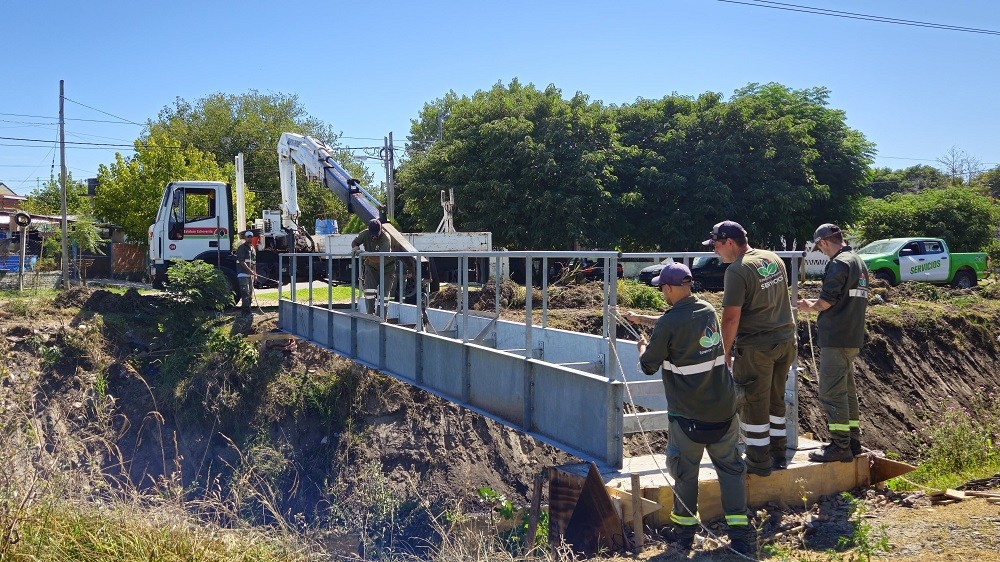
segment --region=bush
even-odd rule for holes
[[[662,293],[657,289],[638,282],[633,280],[626,279],[622,279],[618,281],[618,304],[623,307],[647,310],[663,310],[666,306]]]
[[[167,290],[174,298],[182,302],[187,303],[198,309],[222,310],[226,307],[234,305],[233,294],[230,284],[222,272],[210,264],[200,260],[188,262],[178,262],[171,265],[167,272],[169,283]]]

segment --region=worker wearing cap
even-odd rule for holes
[[[820,295],[818,299],[799,299],[796,307],[803,312],[818,312],[817,327],[820,350],[819,396],[827,417],[832,442],[820,451],[812,451],[808,458],[814,462],[849,461],[861,453],[859,402],[855,383],[853,362],[858,355],[865,336],[865,314],[867,306],[869,273],[866,264],[845,241],[840,226],[828,223],[817,228],[814,235],[815,247],[830,259],[825,268]]]
[[[747,473],[768,477],[772,470],[787,468],[787,442],[784,392],[789,369],[797,355],[795,326],[793,320],[785,265],[774,253],[749,247],[745,228],[733,221],[724,221],[715,225],[704,245],[711,245],[724,263],[729,263],[724,275],[722,335],[727,365],[731,366],[737,387],[740,416],[740,427],[746,447]]]
[[[651,283],[660,288],[664,297],[671,307],[659,318],[629,312],[622,317],[628,321],[654,327],[649,341],[639,337],[640,369],[649,376],[661,371],[668,405],[669,439],[667,450],[667,465],[673,479],[675,498],[671,514],[682,549],[690,549],[697,529],[698,475],[702,456],[706,448],[718,475],[722,500],[733,548],[744,555],[756,554],[755,530],[749,525],[744,481],[745,465],[737,447],[739,425],[736,415],[736,396],[733,380],[727,369],[716,311],[709,303],[691,293],[692,273],[683,263],[669,263]]]
[[[253,245],[252,240],[254,235],[252,231],[248,230],[240,233],[240,237],[242,242],[238,247],[236,253],[236,257],[238,264],[237,276],[239,285],[241,304],[241,308],[243,312],[250,312],[251,308],[253,285],[255,274],[256,251]]]
[[[380,275],[379,265],[381,260],[383,267],[382,271],[385,279],[385,284],[382,288],[381,293],[384,300],[389,294],[391,288],[395,282],[396,262],[394,257],[365,256],[364,260],[363,275],[363,287],[366,291],[379,289]],[[352,242],[352,250],[356,253],[363,248],[365,252],[389,252],[394,251],[391,238],[377,218],[373,218],[368,222],[367,229],[361,232]]]

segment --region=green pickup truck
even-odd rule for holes
[[[896,238],[873,241],[856,252],[865,262],[874,277],[885,281],[894,286],[903,281],[921,281],[940,285],[948,284],[957,288],[969,288],[975,286],[979,280],[988,276],[990,271],[988,254],[984,253],[951,253],[943,239],[915,237],[911,238]]]

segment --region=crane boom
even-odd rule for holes
[[[350,175],[332,156],[332,151],[323,143],[309,136],[286,132],[281,135],[278,144],[280,182],[282,197],[281,213],[297,227],[299,213],[295,164],[302,165],[308,178],[319,181],[345,204],[349,212],[357,216],[365,223],[377,217],[396,246],[407,252],[417,252],[416,248],[387,221],[377,200],[360,186],[359,182]]]

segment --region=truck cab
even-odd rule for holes
[[[150,275],[155,285],[161,285],[165,279],[166,269],[172,261],[187,261],[199,259],[221,267],[228,278],[231,270],[235,279],[235,262],[231,255],[233,235],[232,205],[229,186],[222,182],[192,181],[188,182],[173,182],[167,185],[153,225],[148,229],[150,252]]]

